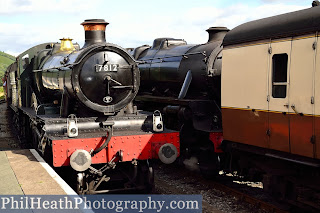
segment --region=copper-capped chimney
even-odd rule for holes
[[[105,35],[105,31],[106,27],[109,23],[107,21],[106,23],[104,19],[87,19],[82,23],[80,24],[84,26],[85,34],[85,43],[83,47],[86,47],[93,44],[98,43],[104,43],[106,42]]]
[[[209,38],[208,43],[211,42],[219,40],[223,40],[224,37],[228,31],[231,31],[228,28],[224,27],[210,27],[210,28],[206,30],[209,34]]]

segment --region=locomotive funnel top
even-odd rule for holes
[[[84,26],[85,34],[85,42],[84,47],[86,47],[96,43],[104,43],[106,42],[105,35],[105,31],[106,27],[109,23],[107,21],[106,23],[104,19],[88,19],[83,22],[80,24]]]
[[[230,31],[228,28],[224,27],[210,27],[210,28],[206,30],[209,34],[209,38],[208,42],[214,42],[212,41],[222,40],[227,32]]]

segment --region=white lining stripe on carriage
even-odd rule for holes
[[[66,193],[68,195],[77,195],[77,194],[62,178],[51,168],[37,152],[35,149],[30,149],[30,151],[43,167],[48,173],[60,186]]]

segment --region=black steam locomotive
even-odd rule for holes
[[[229,30],[223,27],[213,27],[206,30],[209,34],[209,38],[208,42],[204,44],[190,45],[182,39],[162,38],[155,39],[152,47],[146,45],[136,48],[132,53],[133,57],[141,62],[139,66],[141,74],[141,79],[142,83],[138,99],[140,101],[153,99],[157,102],[164,103],[172,105],[167,108],[167,112],[174,112],[183,116],[185,120],[191,116],[196,129],[206,131],[221,130],[221,117],[219,112],[221,95],[220,88],[221,63],[222,59],[221,54],[222,49],[221,44],[225,35]],[[175,105],[185,106],[175,109]],[[206,116],[201,116],[206,110]]]
[[[75,172],[77,192],[81,194],[92,194],[127,190],[142,189],[151,190],[153,185],[153,170],[148,159],[159,158],[166,163],[172,163],[179,154],[179,133],[164,130],[160,112],[140,112],[132,102],[138,91],[140,84],[140,73],[136,62],[125,50],[114,44],[106,43],[105,36],[105,28],[108,23],[101,19],[89,19],[82,23],[85,30],[85,44],[81,49],[78,44],[73,44],[71,39],[61,39],[61,43],[45,43],[31,48],[18,56],[16,62],[9,66],[6,72],[7,90],[7,102],[14,112],[15,123],[25,144],[37,148],[54,167],[58,167],[71,165]]]
[[[138,105],[150,110],[163,109],[165,123],[166,127],[171,129],[180,130],[181,146],[185,157],[195,156],[199,159],[202,172],[207,173],[214,173],[218,171],[218,156],[213,153],[220,153],[220,144],[222,140],[221,105],[221,74],[222,52],[222,42],[224,37],[229,30],[224,27],[212,27],[207,30],[209,34],[209,39],[207,43],[203,44],[190,45],[182,39],[164,38],[155,39],[152,47],[145,45],[134,49],[131,53],[135,59],[139,61],[139,67],[141,74],[141,87],[135,100]]]

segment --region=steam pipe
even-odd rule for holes
[[[109,128],[106,130],[108,135],[105,141],[102,146],[101,146],[97,149],[93,151],[92,156],[93,156],[98,153],[102,150],[106,148],[111,139],[112,135],[112,130],[111,132],[110,128]]]

